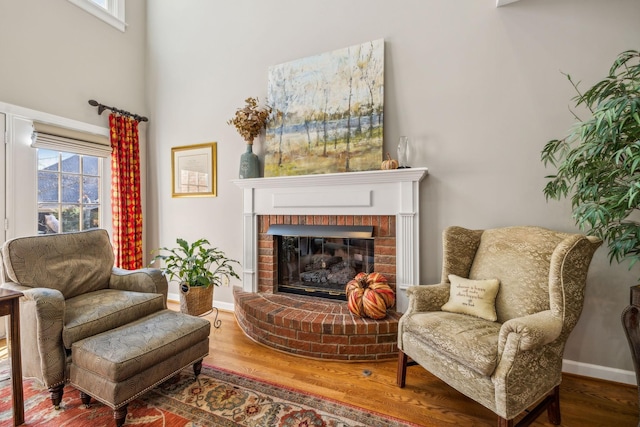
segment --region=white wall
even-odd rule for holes
[[[147,116],[144,94],[145,90],[146,6],[145,1],[128,1],[125,12],[128,25],[126,32],[119,31],[66,0],[33,0],[11,1],[0,1],[0,65],[0,112],[9,113],[9,143],[7,158],[10,163],[8,169],[24,174],[24,170],[16,167],[17,146],[25,141],[14,141],[16,134],[11,125],[25,118],[54,123],[61,126],[76,127],[82,130],[108,135],[108,110],[99,117],[97,108],[90,106],[87,100],[95,99],[102,103]],[[11,228],[8,237],[22,234],[17,221],[24,218],[24,203],[20,204],[19,200],[9,200],[7,216]],[[24,179],[23,175],[7,179],[9,199],[14,194],[23,197],[28,188],[21,185]],[[145,153],[146,124],[141,124],[141,152]],[[106,211],[105,228],[110,229],[110,212]],[[0,189],[0,194],[4,200],[5,186]],[[105,174],[105,182],[109,184],[110,174]]]
[[[441,265],[441,233],[444,227],[454,224],[477,228],[522,224],[535,224],[575,232],[568,202],[546,202],[542,193],[547,172],[539,160],[542,147],[547,140],[561,136],[573,123],[567,107],[574,92],[561,72],[569,72],[586,86],[605,75],[616,54],[635,47],[640,39],[640,3],[636,0],[525,0],[497,9],[495,0],[350,0],[263,0],[189,1],[156,1],[148,3],[148,100],[153,118],[149,135],[155,147],[148,159],[153,173],[151,222],[156,246],[172,244],[177,236],[192,239],[205,236],[235,259],[241,259],[241,191],[229,181],[238,177],[238,161],[244,147],[242,139],[226,122],[249,95],[265,99],[268,66],[380,38],[386,40],[385,149],[393,150],[399,134],[410,135],[415,148],[414,166],[428,166],[430,173],[421,186],[421,251],[423,284],[439,280]],[[605,249],[600,249],[592,265],[583,317],[567,345],[565,359],[627,371],[633,368],[619,318],[628,301],[628,289],[640,276],[640,269],[629,273],[626,266],[608,266]],[[170,147],[218,141],[218,198],[170,198]],[[215,300],[232,303],[231,288],[217,288]]]
[[[6,103],[92,124],[108,127],[107,112],[98,117],[97,109],[88,104],[88,99],[95,99],[107,105],[114,106],[143,115],[147,114],[144,93],[145,40],[146,30],[145,20],[146,2],[140,0],[128,1],[126,9],[127,31],[123,33],[65,0],[23,0],[17,1],[1,0],[0,5],[0,53],[0,102]]]

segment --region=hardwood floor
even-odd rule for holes
[[[232,312],[220,311],[221,328],[217,329],[212,328],[210,339],[210,354],[205,358],[204,363],[251,376],[260,379],[329,398],[412,422],[424,427],[441,426],[495,426],[497,422],[493,413],[453,389],[417,365],[408,368],[406,387],[402,389],[396,386],[396,362],[342,362],[322,361],[298,357],[277,351],[256,343],[245,336],[238,326]],[[637,387],[566,374],[561,385],[561,400],[562,426],[573,427],[630,427],[638,425],[638,396]],[[537,427],[551,426],[544,412],[532,425]],[[0,341],[0,360],[7,357],[5,339]],[[169,301],[169,308],[179,311],[179,304]],[[211,314],[204,317],[212,321],[215,317]]]
[[[454,390],[418,366],[408,367],[406,388],[402,389],[396,386],[396,362],[343,362],[321,361],[299,357],[280,352],[256,343],[245,336],[236,323],[233,312],[220,311],[219,318],[222,323],[219,329],[212,329],[210,340],[210,353],[204,362],[209,365],[216,366],[289,387],[305,391],[416,423],[423,426],[494,426],[498,423],[493,413]],[[566,374],[561,385],[561,409],[563,426],[613,426],[618,427],[638,425],[638,400],[637,387]],[[538,426],[551,426],[544,412],[533,425]],[[179,310],[179,304],[169,303],[171,309]],[[208,320],[213,320],[213,315],[207,315]]]

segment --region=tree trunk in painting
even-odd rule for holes
[[[351,123],[351,118],[352,114],[351,111],[353,91],[353,74],[352,70],[349,70],[349,82],[348,86],[349,88],[349,92],[347,110],[347,128],[345,141],[346,145],[345,171],[348,172],[350,169],[349,161],[350,157],[350,145]]]

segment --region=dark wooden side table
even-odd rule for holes
[[[23,295],[21,292],[5,289],[0,289],[0,316],[10,315],[10,331],[8,331],[7,340],[10,349],[11,367],[13,412],[14,426],[18,426],[24,423],[24,401],[23,392],[20,339],[19,297]]]

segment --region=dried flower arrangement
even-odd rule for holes
[[[229,124],[235,126],[238,132],[249,145],[253,144],[253,141],[260,133],[265,126],[272,111],[272,108],[268,106],[260,107],[257,98],[250,97],[245,100],[246,104],[244,108],[237,109],[234,117],[226,122]]]

